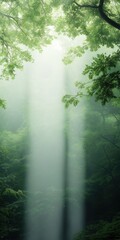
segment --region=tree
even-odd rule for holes
[[[97,56],[93,58],[91,65],[86,65],[86,66],[83,72],[84,75],[88,75],[86,81],[77,81],[76,84],[77,89],[78,89],[76,94],[72,96],[68,94],[63,97],[63,103],[64,101],[67,108],[72,103],[75,107],[79,102],[80,97],[85,96],[94,96],[97,101],[100,100],[103,105],[110,101],[114,99],[115,100],[119,101],[120,99],[120,91],[119,93],[120,87],[120,73],[119,69],[120,63],[120,51],[118,50],[110,54],[97,54]]]
[[[120,235],[119,229],[120,223],[120,216],[118,215],[111,220],[113,221],[100,221],[97,223],[93,225],[89,225],[82,233],[75,237],[76,240],[85,240],[83,239],[90,240],[108,240],[108,239],[110,240],[114,239],[115,240],[119,239]]]
[[[27,133],[26,129],[20,129],[16,132],[4,131],[0,131],[0,220],[1,224],[0,233],[0,239],[23,239],[24,221],[24,216],[25,212],[24,210],[26,202],[26,193],[25,184],[26,172],[28,153]]]
[[[93,99],[91,99],[87,104],[86,118],[85,121],[84,141],[85,159],[86,163],[85,190],[86,220],[86,224],[96,223],[96,221],[110,219],[120,211],[119,203],[120,199],[119,188],[119,169],[120,163],[119,159],[120,153],[120,139],[119,135],[120,131],[120,111],[119,107],[111,105],[110,103],[103,107],[100,103],[95,103]]]
[[[120,32],[119,31],[120,27],[119,20],[119,6],[120,4],[118,0],[114,0],[114,2],[109,0],[106,2],[103,0],[78,0],[80,1],[68,0],[65,1],[61,0],[49,0],[45,1],[41,0],[20,0],[13,0],[5,1],[7,0],[2,0],[0,4],[0,20],[1,24],[0,33],[0,42],[1,57],[0,61],[2,68],[2,74],[1,79],[5,78],[6,79],[15,77],[15,70],[23,67],[23,61],[32,61],[31,52],[32,50],[37,49],[41,51],[43,46],[45,46],[51,42],[54,37],[55,30],[59,33],[65,34],[69,36],[74,38],[81,35],[85,35],[85,40],[83,46],[78,46],[70,50],[67,58],[67,62],[70,62],[72,57],[76,56],[80,57],[85,51],[89,49],[95,51],[101,47],[106,46],[112,48],[116,46],[119,47]],[[0,99],[0,105],[5,108],[5,104],[4,100]],[[57,10],[59,14],[55,14]]]
[[[10,1],[3,0],[1,2],[0,19],[1,23],[0,36],[0,40],[1,44],[0,46],[2,54],[1,57],[1,63],[3,67],[2,77],[8,78],[10,77],[14,78],[15,74],[15,68],[21,68],[24,60],[29,62],[31,59],[31,53],[30,51],[37,48],[37,49],[41,50],[41,45],[43,46],[50,42],[52,37],[49,31],[47,31],[48,26],[50,26],[51,22],[51,11],[50,6],[42,1],[28,1],[24,0],[20,1],[19,0],[15,1],[10,0]]]
[[[109,24],[117,29],[119,29],[120,31],[120,24],[110,17],[109,18],[109,13],[110,13],[109,11],[107,16],[107,13],[104,8],[105,0],[99,0],[97,4],[95,4],[95,1],[93,5],[91,4],[87,4],[85,3],[81,4],[77,3],[79,2],[73,1],[79,8],[89,8],[96,9],[99,13],[102,19],[104,20]],[[110,0],[109,3],[110,5]]]
[[[15,74],[15,70],[23,68],[23,61],[32,61],[31,52],[35,49],[41,50],[41,46],[44,46],[52,41],[52,36],[49,30],[49,26],[51,25],[51,20],[52,16],[51,12],[52,10],[49,4],[45,3],[41,0],[42,1],[36,0],[28,0],[30,1],[22,0],[23,1],[15,0],[9,0],[11,1],[2,0],[0,4],[0,49],[1,55],[0,60],[1,66],[1,79],[6,79],[13,78],[14,80]],[[0,106],[5,108],[5,101],[2,99],[0,99]]]
[[[63,17],[59,17],[56,23],[57,29],[58,31],[63,32],[74,38],[77,36],[82,35],[80,34],[85,35],[86,39],[85,38],[84,50],[88,49],[97,51],[96,50],[101,46],[113,47],[118,44],[119,44],[119,39],[120,33],[118,29],[113,26],[112,26],[106,21],[104,21],[98,10],[101,8],[101,4],[102,6],[102,12],[103,10],[103,2],[105,1],[93,0],[90,1],[86,0],[82,0],[77,2],[73,0],[68,0],[66,4],[66,2],[63,5],[64,16]],[[109,18],[112,19],[112,17],[118,22],[120,21],[119,16],[119,10],[120,3],[116,0],[115,0],[113,4],[113,1],[107,1],[107,3],[104,3],[104,12],[108,14]],[[78,49],[79,51],[78,56],[80,56],[80,50],[82,51],[83,47]]]
[[[109,14],[108,15],[111,20],[113,16],[114,21],[119,22],[119,10],[116,9],[119,5],[118,1],[107,1],[106,3],[103,1],[90,1],[88,5],[88,1],[78,1],[78,4],[74,0],[69,6],[64,5],[65,18],[60,18],[57,24],[57,29],[66,33],[67,32],[68,36],[75,38],[81,34],[85,35],[85,40],[82,46],[78,46],[74,47],[69,50],[67,55],[64,59],[64,62],[67,64],[71,63],[75,57],[81,57],[87,50],[95,51],[99,50],[99,52],[103,51],[103,52],[94,57],[91,66],[86,66],[83,75],[88,75],[84,81],[82,80],[76,83],[76,87],[78,88],[76,95],[66,95],[63,99],[63,103],[64,101],[67,107],[70,104],[76,105],[79,103],[80,97],[84,95],[95,96],[96,100],[100,100],[104,104],[112,99],[119,98],[119,84],[120,74],[119,70],[120,62],[120,56],[119,47],[120,45],[119,40],[120,34],[119,27],[117,28],[111,24],[104,20],[100,13],[100,5],[104,3],[104,8],[102,7],[102,11],[105,11],[105,14]],[[60,30],[62,23],[64,26],[62,30]],[[117,93],[115,89],[118,89]],[[102,51],[102,46],[104,48]]]

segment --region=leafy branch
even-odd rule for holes
[[[99,5],[82,4],[77,3],[75,0],[72,2],[77,5],[79,8],[90,8],[97,9],[102,19],[104,20],[109,24],[115,28],[119,30],[120,30],[120,24],[115,21],[107,16],[107,15],[104,10],[104,4],[105,0],[101,0],[99,1]]]
[[[22,32],[26,35],[26,34],[21,27],[18,21],[19,19],[18,17],[16,20],[16,18],[8,14],[6,14],[0,11],[0,15],[4,16],[2,17],[8,17],[6,18],[12,19]]]
[[[80,4],[78,3],[74,0],[73,3],[75,3],[78,7],[83,8],[91,8],[98,9],[98,6],[87,4]]]
[[[63,103],[64,101],[66,107],[68,107],[72,103],[75,107],[79,102],[80,98],[84,96],[94,96],[96,101],[100,100],[103,105],[104,105],[108,102],[113,99],[120,99],[120,93],[119,95],[120,85],[120,72],[118,69],[120,62],[119,55],[120,57],[120,52],[118,49],[117,51],[110,55],[102,54],[97,54],[97,57],[93,58],[93,63],[92,61],[91,65],[86,65],[85,70],[84,68],[83,75],[88,75],[88,82],[87,80],[80,82],[81,81],[76,82],[75,86],[76,86],[78,90],[76,94],[74,95],[70,95],[68,94],[63,97]]]

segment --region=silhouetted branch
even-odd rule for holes
[[[105,136],[101,136],[102,138],[109,142],[114,146],[119,149],[120,147],[120,146],[119,146],[110,139],[109,138]]]
[[[103,20],[104,20],[109,24],[115,28],[119,30],[120,30],[120,24],[113,20],[107,16],[104,10],[104,1],[106,0],[100,0],[99,5],[95,5],[85,4],[80,4],[75,1],[72,1],[80,8],[91,8],[96,9],[98,10],[100,15]]]
[[[120,24],[116,22],[107,16],[105,12],[104,11],[104,1],[106,0],[100,0],[99,9],[98,7],[99,11],[99,12],[102,18],[103,19],[109,24],[114,27],[120,30]]]
[[[12,19],[22,32],[26,35],[26,34],[21,27],[18,21],[19,19],[20,18],[16,18],[8,14],[6,14],[0,11],[0,15],[4,16],[2,17],[8,17],[6,18]]]
[[[0,15],[1,15],[14,20],[16,22],[17,22],[16,18],[8,14],[4,13],[0,11]]]
[[[80,4],[75,1],[73,2],[80,8],[91,8],[98,9],[98,6],[87,4]]]

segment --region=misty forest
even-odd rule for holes
[[[120,240],[120,234],[120,0],[0,0],[0,53],[0,132],[0,240]]]

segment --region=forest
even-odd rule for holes
[[[0,92],[0,240],[86,240],[120,240],[120,234],[120,148],[120,30],[120,4],[119,0],[44,0],[1,0],[0,7],[0,48],[1,52],[0,61],[1,65],[0,72],[1,87]],[[24,88],[27,89],[27,94],[19,84],[16,75],[23,71],[26,64],[32,64],[34,61],[33,52],[38,52],[42,55],[47,47],[48,49],[57,38],[70,40],[70,47],[66,48],[63,60],[65,67],[69,73],[67,78],[70,78],[72,89],[67,86],[67,92],[63,93],[61,101],[65,114],[64,135],[64,143],[62,143],[56,138],[59,142],[50,151],[51,145],[45,144],[49,147],[45,151],[47,159],[50,152],[54,151],[54,156],[58,155],[63,156],[65,162],[64,167],[64,187],[62,190],[57,181],[51,187],[45,182],[49,181],[45,172],[43,174],[43,178],[46,185],[40,183],[41,189],[35,188],[33,192],[28,186],[28,174],[31,170],[31,160],[36,163],[35,158],[39,152],[33,155],[31,148],[32,142],[41,135],[42,141],[50,138],[52,143],[53,135],[56,134],[57,129],[56,125],[59,117],[59,109],[54,113],[54,117],[47,116],[45,121],[43,117],[43,125],[40,129],[39,123],[34,118],[34,114],[44,115],[45,102],[40,113],[38,102],[43,100],[35,98],[37,91],[33,94],[33,100],[30,100],[29,91],[32,91],[27,80],[30,76],[28,75],[24,77]],[[59,196],[63,196],[61,232],[59,237],[49,237],[50,227],[54,232],[57,226],[47,225],[45,219],[53,218],[57,219],[56,215],[60,208],[61,204]],[[69,206],[73,207],[72,211],[73,222],[75,222],[74,208],[82,212],[84,221],[78,230],[74,232],[74,236],[69,236]],[[73,180],[73,185],[71,188],[68,183],[74,176],[80,174],[78,165],[82,156],[85,168],[82,183],[84,187],[82,191],[79,189],[80,181],[79,177]],[[79,78],[74,76],[71,72],[72,67],[77,60],[77,70]],[[70,160],[74,174],[69,176],[71,179],[68,179],[68,162]],[[76,121],[76,132],[82,131],[81,135],[74,135],[73,126],[69,122]],[[40,149],[42,156],[42,142],[32,145],[36,148]],[[37,165],[32,170],[36,180],[38,174]],[[48,162],[46,167],[51,177],[53,173]],[[32,234],[28,228],[35,223],[37,223]],[[84,114],[84,126],[82,130],[80,119]],[[82,199],[84,211],[80,209],[80,199]],[[48,86],[46,96],[48,95],[52,84]],[[60,147],[64,149],[64,156],[60,152]],[[31,121],[31,125],[28,115],[31,110]],[[39,68],[43,68],[42,59]],[[50,121],[54,121],[52,125],[46,123]],[[30,102],[34,109],[30,110]],[[16,81],[16,87],[11,88]],[[84,107],[80,107],[82,102],[84,102]],[[27,226],[26,219],[30,219]],[[34,185],[31,179],[31,184],[34,189]],[[55,71],[56,65],[51,71]],[[59,75],[51,75],[55,78]],[[55,179],[57,179],[57,173],[55,173]],[[84,61],[83,68],[81,61]],[[51,166],[54,168],[54,161]],[[38,75],[36,71],[33,75]],[[53,96],[58,94],[53,92]],[[48,231],[48,235],[43,234]]]

